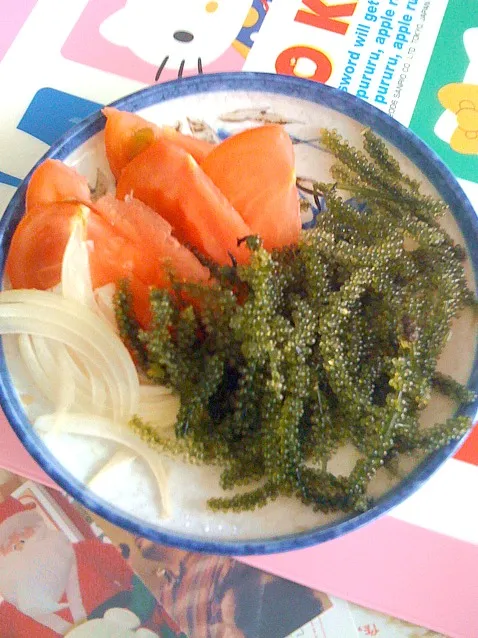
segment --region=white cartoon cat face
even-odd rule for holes
[[[252,0],[219,0],[215,1],[201,0],[127,0],[126,6],[110,16],[101,24],[100,31],[101,35],[112,43],[129,48],[135,55],[145,61],[158,67],[158,77],[163,69],[177,70],[180,76],[184,70],[195,70],[200,73],[203,67],[217,59],[231,46],[245,21],[252,5]]]

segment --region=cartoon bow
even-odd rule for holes
[[[478,154],[478,85],[458,83],[452,83],[441,88],[438,92],[438,98],[443,107],[456,115],[457,127],[453,133],[450,142],[451,148],[457,152],[463,154]]]

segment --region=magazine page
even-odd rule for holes
[[[476,184],[478,180],[478,13],[475,2],[471,0],[455,0],[448,4],[437,39],[434,43],[433,51],[410,123],[410,128],[416,133],[438,153],[457,178],[468,182],[462,183],[475,204],[478,203]]]
[[[139,577],[119,551],[103,533],[98,534],[99,528],[92,528],[74,506],[58,491],[48,489],[29,481],[23,483],[17,477],[7,478],[0,489],[0,635],[4,638],[56,638],[61,635],[71,638],[187,638],[166,613],[161,602]]]
[[[405,124],[409,123],[447,4],[447,0],[361,0],[329,4],[318,0],[271,0],[269,10],[244,64],[244,70],[266,71],[308,78],[334,86],[345,92],[356,95]]]
[[[354,619],[349,608],[349,604],[345,601],[331,596],[332,607],[324,613],[316,617],[293,633],[287,638],[360,638]]]
[[[319,635],[324,638],[355,638],[357,634],[347,603],[284,579],[262,572],[228,557],[193,553],[156,544],[144,538],[136,537],[94,516],[94,520],[122,550],[129,557],[128,561],[172,617],[189,636],[230,636],[234,638],[284,638],[290,635],[307,637],[309,629],[303,626],[311,623],[320,629]]]
[[[349,610],[354,620],[357,630],[359,638],[363,638],[377,636],[380,638],[448,638],[442,634],[425,628],[421,628],[401,620],[370,610],[349,603]]]
[[[92,514],[62,493],[0,470],[0,626],[2,638],[22,638],[26,636],[82,638],[119,638],[163,636],[169,638],[274,638],[320,636],[324,638],[356,638],[357,632],[346,602],[278,577],[267,574],[230,558],[192,553],[156,544],[144,538],[136,537]]]
[[[357,638],[381,635],[388,638],[442,638],[438,634],[263,572],[230,558],[191,553],[159,545],[131,534],[92,514],[68,496],[0,469],[0,637],[5,638],[55,637],[82,638],[187,638]]]

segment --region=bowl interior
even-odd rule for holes
[[[95,439],[64,435],[49,439],[47,446],[32,429],[29,421],[49,408],[29,379],[18,354],[16,339],[3,338],[5,360],[1,361],[0,395],[7,417],[28,450],[60,485],[86,506],[113,522],[152,539],[190,549],[236,554],[261,553],[286,550],[330,539],[371,520],[395,505],[416,489],[457,447],[452,444],[425,460],[416,456],[401,460],[398,474],[392,477],[383,469],[373,481],[369,491],[378,501],[368,512],[353,516],[317,513],[297,501],[281,497],[261,510],[238,514],[213,514],[207,510],[206,498],[223,493],[218,486],[218,471],[209,467],[191,467],[177,460],[168,460],[173,506],[173,518],[163,521],[155,488],[146,468],[139,461],[112,470],[90,488],[86,487],[87,481],[115,450],[114,446]],[[115,103],[118,108],[135,111],[158,124],[181,125],[183,132],[201,131],[201,135],[219,138],[262,121],[278,121],[284,123],[295,144],[297,174],[299,178],[331,181],[328,171],[333,159],[319,147],[319,128],[335,128],[352,143],[359,145],[364,125],[369,126],[393,145],[392,150],[406,172],[422,181],[424,191],[444,197],[453,212],[444,221],[450,234],[468,248],[467,274],[472,288],[476,288],[474,273],[478,271],[478,235],[476,215],[457,183],[433,153],[407,130],[369,105],[344,93],[307,81],[262,74],[230,74],[200,77],[153,87]],[[51,148],[48,154],[76,167],[94,186],[99,169],[113,185],[104,150],[103,118],[99,113],[80,124]],[[470,313],[464,313],[453,330],[440,362],[440,369],[473,387],[478,385],[476,357],[476,325]],[[4,215],[0,232],[2,256],[4,260],[12,233],[22,214],[25,188],[22,184]],[[442,420],[455,411],[449,400],[436,396],[423,414],[423,426]],[[343,448],[330,463],[332,471],[348,473],[356,457],[353,449]],[[312,204],[303,214],[304,228],[311,226],[317,211]],[[468,414],[476,412],[476,405],[468,408]]]

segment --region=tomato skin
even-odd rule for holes
[[[199,163],[203,161],[215,146],[213,143],[202,140],[189,135],[180,133],[171,127],[161,127],[161,133],[164,137],[164,138],[176,144],[188,153]]]
[[[87,208],[87,238],[89,242],[89,258],[93,289],[125,279],[129,280],[133,298],[133,308],[142,326],[147,327],[151,318],[149,303],[149,287],[171,288],[171,274],[180,281],[209,281],[210,273],[187,248],[181,245],[171,234],[171,226],[155,212],[137,200],[122,202],[111,195],[106,195]],[[33,208],[19,223],[13,237],[6,267],[7,273],[14,288],[48,289],[60,283],[63,254],[71,232],[71,221],[78,214],[86,215],[84,203],[54,202]]]
[[[44,290],[54,287],[60,282],[63,254],[70,235],[71,220],[81,212],[81,204],[62,202],[39,206],[33,209],[22,219],[17,227],[12,240],[6,266],[6,272],[14,288],[33,288]],[[99,287],[125,279],[129,281],[133,297],[133,309],[141,325],[147,328],[151,319],[149,304],[149,285],[140,278],[153,279],[154,270],[148,260],[144,260],[144,251],[120,235],[94,211],[90,211],[87,220],[87,237],[91,245],[89,256],[93,288]]]
[[[248,261],[250,254],[245,244],[237,245],[237,240],[251,234],[251,230],[230,203],[202,170],[192,156],[173,143],[159,138],[155,143],[130,162],[123,170],[117,185],[116,195],[120,199],[133,195],[156,211],[172,226],[174,235],[183,243],[195,246],[200,252],[221,264],[231,264],[231,253],[240,264]]]
[[[124,166],[132,159],[133,141],[134,135],[137,131],[148,127],[153,133],[153,139],[157,134],[157,128],[154,124],[150,123],[133,113],[123,112],[111,107],[106,107],[102,111],[106,118],[106,122],[104,131],[106,154],[112,172],[116,179],[118,179]]]
[[[149,298],[151,288],[135,277],[133,276],[129,278],[129,284],[132,297],[132,309],[135,316],[141,327],[145,329],[149,329],[151,325],[152,315]]]
[[[59,283],[61,274],[61,262],[70,231],[70,220],[78,211],[78,206],[74,204],[54,204],[32,207],[29,213],[25,215],[19,223],[13,236],[6,264],[6,272],[14,288],[35,288],[44,290],[52,287]]]
[[[55,286],[61,281],[61,268],[64,251],[70,235],[72,218],[81,212],[81,205],[65,202],[60,202],[36,207],[23,217],[15,231],[7,260],[6,271],[14,288],[28,288],[47,289]],[[115,233],[113,229],[95,213],[90,210],[87,220],[87,237],[90,242],[90,263],[93,287],[96,288],[132,275],[145,280],[152,279],[153,268],[144,258],[144,253],[136,246]]]
[[[35,169],[31,177],[27,188],[26,199],[26,211],[29,212],[39,205],[68,200],[82,200],[88,202],[90,201],[90,190],[86,178],[78,173],[74,168],[70,167],[58,160],[47,159]]]
[[[109,193],[95,202],[95,211],[108,223],[114,228],[116,233],[133,242],[140,248],[144,255],[144,260],[154,264],[154,270],[146,283],[163,288],[171,288],[170,273],[179,281],[186,282],[201,281],[206,282],[210,277],[209,270],[200,264],[197,258],[171,234],[172,226],[152,209],[140,201],[135,199],[120,201]]]
[[[181,133],[170,127],[160,127],[148,121],[136,114],[118,110],[112,107],[106,107],[101,111],[107,119],[105,127],[105,142],[107,158],[114,177],[119,180],[122,170],[134,157],[147,148],[157,139],[161,137],[170,140],[188,152],[200,163],[215,145]]]
[[[215,147],[201,163],[201,167],[241,215],[254,233],[260,235],[266,249],[270,250],[274,248],[297,243],[301,227],[299,200],[296,184],[294,149],[291,140],[281,125],[266,125],[243,131],[226,139]]]

